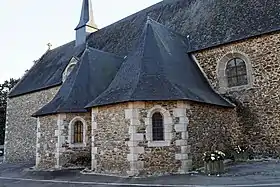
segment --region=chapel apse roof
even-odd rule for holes
[[[36,112],[33,116],[39,116],[59,113],[76,112],[88,112],[84,108],[86,104],[87,104],[95,98],[106,89],[111,82],[118,70],[123,61],[123,57],[119,57],[115,55],[90,48],[86,48],[70,75],[67,78],[56,95],[53,100]]]
[[[161,2],[125,18],[90,35],[88,39],[89,45],[94,48],[119,55],[124,56],[131,52],[134,44],[138,42],[140,36],[148,16],[157,21],[189,38],[190,47],[189,52],[203,49],[247,38],[274,31],[280,30],[280,1],[278,0],[190,0],[175,0],[167,2]],[[78,51],[75,47],[75,41],[51,51],[34,67],[30,71],[9,95],[11,97],[31,92],[61,84],[62,77],[61,73],[66,66],[69,59],[74,55],[74,51]]]
[[[185,38],[160,24],[154,21],[149,19],[144,27],[144,29],[138,43],[133,51],[124,62],[109,87],[93,101],[86,106],[86,108],[130,101],[151,101],[174,100],[187,100],[217,105],[227,107],[232,107],[232,105],[213,90],[204,76],[199,67],[187,52],[188,48],[187,42]]]

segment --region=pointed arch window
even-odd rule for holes
[[[238,86],[247,85],[248,83],[247,73],[246,64],[242,59],[238,58],[234,58],[234,59],[229,60],[226,66],[226,74],[228,85],[228,87],[234,87]]]
[[[153,141],[163,141],[164,139],[164,130],[163,117],[161,113],[159,112],[157,112],[153,114],[152,119],[152,133]]]

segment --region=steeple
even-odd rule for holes
[[[81,44],[86,43],[86,38],[88,35],[89,34],[98,30],[97,26],[95,23],[93,15],[92,5],[91,0],[83,0],[83,3],[81,13],[80,21],[76,28],[75,27],[76,33],[76,46]]]

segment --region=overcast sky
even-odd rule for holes
[[[79,22],[82,0],[0,0],[0,22],[1,26],[0,39],[1,44],[0,49],[1,60],[0,61],[0,83],[10,78],[19,78],[24,74],[25,70],[30,69],[33,64],[33,61],[39,59],[42,54],[48,49],[46,44],[50,42],[53,46],[52,48],[59,46],[75,39],[75,34],[74,29]],[[106,26],[118,20],[160,1],[161,0],[92,0],[95,20],[99,28]]]

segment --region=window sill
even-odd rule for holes
[[[252,88],[252,86],[250,85],[244,85],[240,86],[228,87],[224,88],[226,87],[220,88],[219,87],[219,92],[222,94],[224,94],[228,92],[232,92],[237,91],[246,90]]]
[[[86,147],[86,144],[84,143],[77,143],[73,144],[70,144],[70,147],[73,148],[81,148]]]
[[[170,141],[149,141],[148,143],[148,147],[166,147],[171,145]]]

